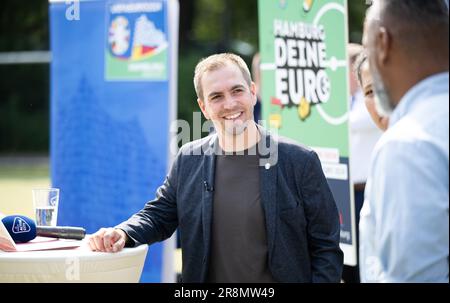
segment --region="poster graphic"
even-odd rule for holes
[[[339,209],[341,228],[341,246],[344,251],[346,264],[352,265],[356,264],[355,229],[353,210],[354,206],[349,173],[348,82],[348,71],[346,58],[347,32],[346,0],[259,0],[259,15],[263,120],[268,121],[268,127],[283,136],[289,137],[312,148],[318,153],[322,166]]]
[[[168,74],[168,50],[166,18],[164,5],[166,3],[157,1],[147,2],[136,2],[108,3],[107,12],[108,16],[106,49],[105,58],[105,74],[106,80],[142,80],[163,81],[167,80]]]

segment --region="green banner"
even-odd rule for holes
[[[345,0],[259,0],[259,19],[260,35],[262,116],[272,130],[276,130],[279,134],[291,138],[316,150],[321,160],[324,171],[340,211],[341,227],[341,243],[351,247],[346,254],[346,264],[356,263],[356,256],[353,208],[353,194],[350,188],[349,174],[348,73],[346,47],[348,39],[347,34],[347,4]]]

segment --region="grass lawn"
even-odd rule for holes
[[[50,186],[49,169],[48,164],[40,162],[38,163],[15,163],[12,160],[9,164],[2,160],[0,167],[0,212],[6,215],[19,214],[34,218],[32,203],[32,188],[45,188]]]

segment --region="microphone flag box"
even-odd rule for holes
[[[2,220],[5,216],[0,213],[0,250],[7,252],[13,252],[36,251],[42,250],[65,249],[71,249],[80,247],[84,241],[78,240],[71,240],[37,236],[37,237],[30,241],[25,243],[15,243],[13,239],[7,229]],[[14,229],[15,232],[28,232],[32,228],[27,223],[22,220],[17,220],[17,224],[20,225],[19,228]],[[15,220],[13,224],[16,224]]]

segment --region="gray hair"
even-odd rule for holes
[[[383,0],[383,13],[397,22],[405,22],[409,24],[417,25],[423,28],[426,28],[430,25],[438,23],[448,24],[448,19],[449,13],[446,1],[442,0],[400,0],[402,1],[394,0]]]

